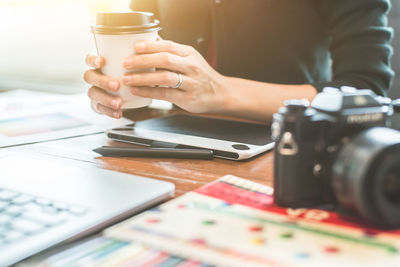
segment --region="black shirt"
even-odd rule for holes
[[[390,87],[394,74],[390,67],[392,30],[387,27],[387,13],[390,8],[390,0],[132,0],[132,10],[152,11],[160,19],[163,27],[161,34],[164,38],[193,46],[205,56],[211,39],[216,44],[217,70],[224,75],[266,82],[285,84],[312,84],[319,90],[326,86],[339,86],[344,85],[371,89],[383,96]]]

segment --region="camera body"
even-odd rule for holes
[[[368,222],[381,227],[391,228],[400,226],[400,131],[400,101],[378,96],[369,90],[359,90],[349,87],[342,87],[341,89],[327,88],[317,95],[310,106],[308,102],[303,100],[288,100],[273,117],[272,132],[275,141],[274,160],[274,187],[275,203],[282,206],[296,208],[333,206],[339,204],[350,211],[355,211]]]

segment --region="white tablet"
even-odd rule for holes
[[[274,144],[271,139],[271,134],[269,125],[218,119],[200,116],[180,115],[174,115],[165,117],[157,118],[141,121],[123,128],[117,128],[107,131],[107,136],[111,139],[118,141],[154,147],[185,148],[204,148],[213,150],[214,156],[234,160],[245,160],[269,150],[273,148]]]

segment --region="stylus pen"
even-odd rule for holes
[[[170,158],[193,159],[213,159],[213,151],[206,149],[196,149],[164,148],[136,148],[120,147],[104,146],[94,149],[93,151],[103,156],[112,157],[140,157],[163,158]]]

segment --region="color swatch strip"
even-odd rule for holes
[[[121,267],[138,266],[171,267],[175,266],[182,267],[212,267],[209,265],[203,264],[199,262],[172,255],[158,250],[149,248],[139,243],[131,242],[125,242],[113,239],[102,237],[98,237],[84,243],[49,258],[46,261],[43,265],[51,267],[74,266],[110,266]]]

